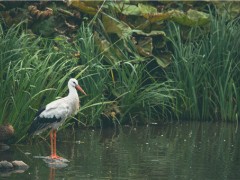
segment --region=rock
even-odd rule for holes
[[[13,164],[14,168],[24,170],[28,169],[29,167],[27,164],[22,161],[20,161],[14,160],[16,161],[12,161],[12,166]]]
[[[4,124],[6,125],[0,125],[0,141],[4,141],[9,139],[10,138],[14,135],[14,130],[13,126],[9,124]]]
[[[61,157],[57,159],[53,159],[49,156],[34,156],[34,158],[43,159],[47,161],[45,162],[57,162],[55,163],[62,162],[66,163],[70,162],[70,161],[62,157]]]
[[[7,161],[1,161],[0,164],[0,169],[3,170],[7,170],[5,169],[9,170],[7,169],[12,169],[13,167],[12,163],[11,163]]]
[[[58,159],[53,159],[48,156],[34,156],[34,158],[38,158],[43,159],[43,161],[49,166],[47,167],[56,168],[63,168],[68,166],[68,164],[66,163],[70,162],[70,161],[66,159],[61,157]]]
[[[0,161],[0,173],[5,173],[9,174],[16,173],[22,173],[30,167],[22,161],[14,161],[10,162],[6,161]]]

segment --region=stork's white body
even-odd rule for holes
[[[45,108],[41,109],[37,114],[29,130],[29,134],[37,135],[49,128],[56,129],[56,130],[63,124],[66,119],[72,115],[77,113],[79,109],[79,99],[78,94],[76,88],[85,94],[86,94],[81,88],[78,84],[77,80],[73,79],[70,79],[68,83],[69,92],[68,96],[65,97],[54,101],[46,105]]]
[[[64,122],[67,118],[74,114],[74,115],[78,112],[79,108],[79,98],[77,92],[75,93],[69,93],[69,95],[65,97],[54,101],[46,105],[46,107],[44,111],[39,114],[39,117],[42,118],[48,119],[53,118],[60,119],[60,121],[53,122],[43,129],[40,129],[33,134],[35,134],[37,135],[49,128],[56,129],[58,129]]]
[[[48,104],[43,108],[38,111],[28,131],[29,136],[30,135],[34,135],[39,134],[49,128],[51,128],[50,134],[51,144],[51,156],[49,156],[53,159],[58,159],[61,157],[57,156],[56,149],[56,132],[60,125],[61,126],[66,119],[73,114],[77,113],[79,109],[79,98],[76,89],[80,91],[84,94],[86,95],[86,94],[82,88],[78,85],[78,81],[77,80],[72,78],[68,81],[69,95],[65,97],[54,101]]]

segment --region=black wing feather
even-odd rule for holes
[[[41,117],[40,118],[40,114],[44,111],[46,107],[42,107],[44,108],[39,109],[39,111],[37,112],[33,122],[32,123],[29,129],[28,128],[28,133],[29,135],[33,135],[35,132],[39,131],[48,127],[50,127],[51,124],[56,122],[60,122],[61,120],[61,118],[56,118],[55,116],[51,118]]]
[[[37,112],[35,116],[35,118],[41,114],[46,108],[46,106],[45,106],[41,108],[37,111]]]

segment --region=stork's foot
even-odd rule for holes
[[[55,155],[53,158],[52,155],[49,156],[34,156],[34,158],[37,158],[42,159],[47,161],[45,162],[67,162],[65,163],[69,162],[70,162],[70,161],[62,157]]]
[[[55,154],[53,154],[49,156],[51,157],[49,158],[54,159],[59,159],[63,158]]]

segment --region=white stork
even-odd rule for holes
[[[69,94],[65,97],[54,101],[48,104],[37,112],[35,117],[28,131],[29,136],[30,135],[37,135],[41,133],[47,129],[51,128],[50,134],[51,146],[51,156],[49,156],[53,159],[57,159],[60,158],[56,153],[56,134],[58,127],[60,127],[67,118],[73,114],[77,113],[79,109],[79,98],[76,89],[80,91],[84,94],[86,95],[86,94],[82,88],[78,85],[78,81],[76,79],[72,78],[68,81]]]

